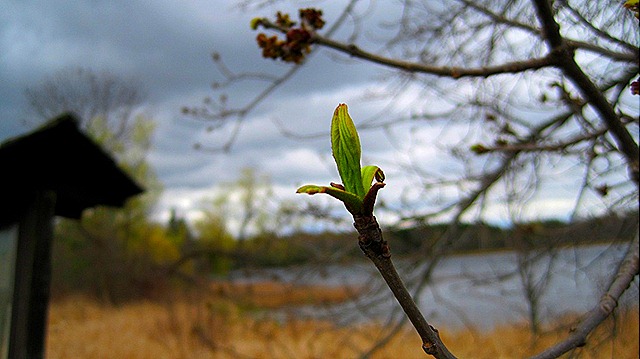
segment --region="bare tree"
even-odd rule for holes
[[[134,253],[133,247],[138,246],[155,230],[148,216],[160,193],[160,186],[147,161],[147,155],[151,145],[154,122],[140,109],[144,97],[141,85],[107,72],[98,72],[83,68],[68,68],[53,74],[34,87],[26,89],[25,94],[30,105],[27,121],[44,122],[66,112],[74,113],[78,118],[80,128],[113,156],[121,167],[139,183],[145,186],[146,193],[128,201],[122,209],[98,208],[85,212],[80,220],[61,220],[57,225],[57,234],[54,250],[54,287],[75,286],[89,291],[112,302],[138,293],[130,289],[133,281],[140,289],[151,281],[156,274],[152,272],[149,258]],[[82,270],[77,270],[78,266],[86,265],[87,259],[93,264]]]
[[[364,128],[380,129],[392,135],[392,129],[404,126],[426,127],[466,126],[467,130],[455,145],[449,145],[443,154],[459,165],[460,171],[440,171],[415,159],[400,165],[420,183],[419,189],[408,190],[406,206],[392,208],[403,225],[446,219],[452,224],[436,243],[416,250],[430,260],[421,275],[427,279],[443,255],[456,246],[463,232],[458,225],[463,218],[485,219],[489,207],[513,202],[512,193],[523,207],[551,183],[567,173],[576,176],[572,219],[591,214],[594,209],[586,203],[599,200],[599,212],[636,210],[638,201],[639,166],[638,135],[638,100],[630,95],[638,92],[639,41],[637,7],[628,12],[621,1],[591,2],[534,0],[492,1],[452,1],[403,1],[400,19],[384,22],[385,27],[395,26],[395,35],[385,41],[382,51],[370,51],[358,44],[363,37],[357,32],[347,39],[335,38],[336,29],[352,18],[354,28],[374,28],[354,11],[357,1],[351,1],[328,30],[323,31],[322,13],[300,12],[300,21],[293,22],[285,14],[278,14],[277,19],[256,18],[251,26],[283,34],[284,39],[260,33],[257,39],[265,57],[295,63],[288,71],[280,75],[236,73],[227,68],[219,55],[214,56],[215,63],[230,83],[258,77],[269,84],[243,107],[229,109],[223,96],[220,101],[208,100],[200,107],[185,109],[185,113],[210,121],[220,128],[232,123],[237,130],[222,149],[229,150],[247,114],[279,86],[290,80],[316,48],[324,48],[352,59],[384,66],[391,71],[387,81],[387,98],[412,98],[404,108],[385,106],[384,114],[364,122]],[[583,344],[592,330],[613,312],[621,295],[638,274],[638,239],[636,235],[603,297],[570,337],[538,357],[545,358],[556,357]],[[422,132],[407,132],[400,149],[410,154],[418,146],[425,146],[418,138]],[[356,224],[361,236],[376,237],[377,222]],[[436,97],[442,106],[435,112],[431,103]],[[428,324],[420,322],[416,327],[428,328]],[[416,288],[425,285],[425,279]]]
[[[134,129],[141,124],[136,123],[136,117],[140,115],[140,107],[145,97],[140,85],[106,71],[99,72],[84,68],[78,67],[60,70],[33,87],[26,89],[25,95],[29,103],[29,111],[28,116],[35,116],[36,121],[45,121],[53,118],[65,112],[71,112],[80,117],[82,129],[100,141],[103,146],[114,155],[119,156],[126,151],[130,151],[132,147],[141,145],[141,139],[134,136],[140,132]],[[148,140],[143,141],[145,146],[149,147]],[[35,120],[30,117],[27,121]]]

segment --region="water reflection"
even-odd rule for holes
[[[427,282],[420,286],[421,278],[428,263],[417,266],[406,260],[396,260],[399,272],[410,288],[414,288],[419,305],[430,322],[438,326],[454,327],[471,326],[478,328],[489,328],[497,324],[529,320],[531,301],[526,300],[525,282],[540,293],[535,306],[542,323],[569,313],[582,313],[592,308],[600,298],[628,245],[624,244],[598,245],[559,249],[551,253],[529,253],[525,274],[521,271],[523,263],[515,252],[505,252],[450,256],[440,261]],[[304,284],[335,285],[347,285],[367,288],[365,295],[358,299],[338,306],[295,308],[295,315],[308,315],[328,318],[341,322],[372,319],[387,320],[402,316],[396,302],[371,263],[365,261],[347,265],[309,266],[254,272],[234,272],[231,279],[242,281],[277,280]],[[638,305],[638,277],[620,301],[620,305],[626,307]]]

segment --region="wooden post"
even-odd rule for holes
[[[56,194],[52,191],[39,191],[34,193],[28,206],[19,224],[12,313],[9,358],[44,358],[44,353],[51,270],[51,256],[50,252],[53,233],[53,227],[52,222],[55,211]]]

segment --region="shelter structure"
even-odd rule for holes
[[[51,247],[54,217],[79,218],[84,209],[100,205],[122,206],[128,198],[144,192],[142,188],[119,168],[115,161],[101,147],[80,131],[77,119],[71,114],[64,114],[32,132],[0,144],[0,358],[43,358],[50,285]]]

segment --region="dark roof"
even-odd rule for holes
[[[64,114],[31,133],[8,141],[0,145],[0,224],[15,220],[27,204],[25,202],[33,191],[42,190],[52,190],[56,192],[56,215],[78,219],[85,208],[101,205],[122,206],[127,198],[142,193],[143,189],[121,170],[111,157],[78,129],[78,122],[72,114]]]

